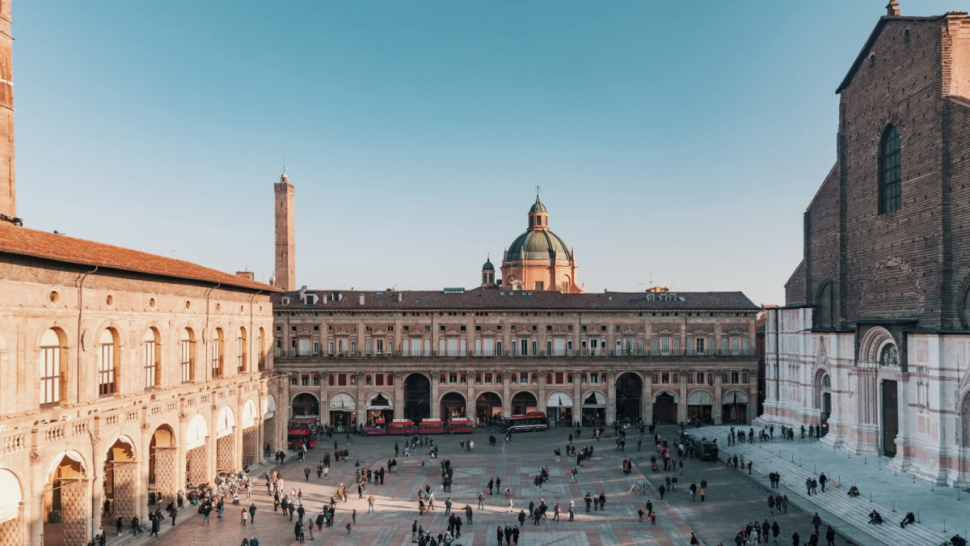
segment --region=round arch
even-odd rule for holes
[[[736,390],[732,390],[722,394],[722,423],[747,423],[747,411],[748,395],[742,391]]]
[[[75,469],[82,476],[87,475],[87,464],[84,457],[80,453],[75,450],[68,450],[59,453],[52,458],[47,470],[46,474],[48,482],[60,466],[67,466],[62,464],[65,460],[69,461],[68,465]]]
[[[502,416],[503,408],[502,399],[500,395],[492,391],[483,391],[477,393],[475,405],[476,419],[480,425],[485,425],[490,424],[493,420]]]
[[[678,395],[670,390],[663,390],[653,395],[653,402],[656,403],[661,395],[667,395],[672,398],[674,403],[679,403],[679,399]]]
[[[403,383],[404,405],[404,417],[412,420],[418,422],[423,419],[431,417],[431,380],[426,374],[420,373],[411,373],[405,377]]]
[[[896,341],[890,332],[881,326],[876,326],[869,329],[864,335],[860,343],[859,354],[859,363],[864,367],[879,367],[881,363],[880,358],[883,354],[883,352],[888,346],[897,347]]]
[[[454,391],[450,391],[440,396],[439,401],[441,411],[440,415],[443,420],[454,418],[462,418],[466,417],[466,397],[459,392]]]
[[[204,446],[208,435],[208,427],[206,419],[201,415],[197,414],[191,418],[187,426],[185,440],[185,448],[187,451],[198,447]]]
[[[235,418],[234,413],[229,406],[224,406],[217,417],[216,428],[216,434],[217,438],[221,438],[232,433],[235,426]]]
[[[19,517],[20,513],[20,504],[23,500],[23,490],[19,477],[11,470],[4,468],[0,468],[0,491],[4,491],[4,495],[0,499],[0,524],[13,520]]]
[[[615,386],[616,396],[614,401],[616,420],[634,423],[640,420],[641,416],[643,385],[643,379],[638,372],[626,372],[619,375],[616,379]]]
[[[307,392],[303,392],[294,396],[291,402],[292,414],[293,417],[320,415],[319,402],[317,397],[311,393]],[[334,401],[331,398],[331,403]]]
[[[537,411],[538,403],[537,397],[531,392],[522,390],[515,393],[512,397],[511,401],[512,415],[523,415],[528,413]]]
[[[383,392],[375,392],[368,396],[366,403],[367,410],[382,410],[393,409],[393,397]]]
[[[273,418],[275,414],[276,408],[276,401],[274,395],[268,393],[263,402],[263,416],[264,420]]]
[[[245,402],[242,413],[242,428],[246,429],[254,426],[258,415],[258,412],[256,404],[251,398]]]

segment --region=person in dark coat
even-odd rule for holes
[[[502,543],[504,538],[504,532],[502,526],[498,525],[496,533],[497,533],[497,545],[501,546]]]

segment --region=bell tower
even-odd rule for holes
[[[11,9],[11,0],[0,0],[0,215],[13,219],[17,216],[16,207],[15,163],[14,148],[14,116],[12,62]]]
[[[274,184],[275,202],[275,286],[286,291],[294,290],[296,286],[295,273],[295,228],[294,205],[295,187],[289,183],[285,168],[280,177],[279,182]]]

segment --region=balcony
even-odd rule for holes
[[[495,352],[484,351],[477,353],[473,350],[463,353],[458,350],[448,350],[441,352],[436,350],[428,354],[415,355],[400,353],[388,353],[368,355],[359,353],[307,355],[298,355],[294,352],[288,357],[277,358],[282,362],[290,361],[375,360],[391,360],[464,359],[480,360],[488,359],[533,360],[541,359],[548,360],[563,359],[567,360],[578,359],[621,359],[634,361],[639,360],[693,360],[734,359],[747,360],[760,358],[756,350],[723,353],[719,351],[713,354],[689,354],[685,352],[662,354],[653,354],[647,349],[641,355],[635,351],[614,351],[608,350],[586,351],[564,351],[560,354],[547,355],[545,350],[536,355],[527,355],[513,354],[509,351]]]

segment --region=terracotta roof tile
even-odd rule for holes
[[[180,279],[218,283],[229,286],[269,292],[280,292],[277,288],[234,275],[211,269],[189,262],[91,241],[16,226],[10,223],[0,221],[0,252],[15,254],[75,264],[156,275]]]
[[[307,294],[318,296],[315,305],[304,305],[299,291],[274,294],[272,298],[274,309],[367,310],[446,309],[514,309],[639,310],[655,311],[670,310],[712,310],[755,311],[761,309],[741,292],[676,292],[676,299],[672,301],[660,301],[657,297],[665,294],[653,294],[653,301],[647,300],[648,294],[640,292],[620,292],[573,294],[565,294],[553,291],[514,292],[495,289],[474,288],[462,294],[447,294],[440,291],[358,291],[336,290],[307,290]],[[334,304],[333,293],[338,293],[343,297]],[[282,304],[284,296],[290,299],[288,304]],[[360,304],[360,296],[364,296],[364,305]]]

